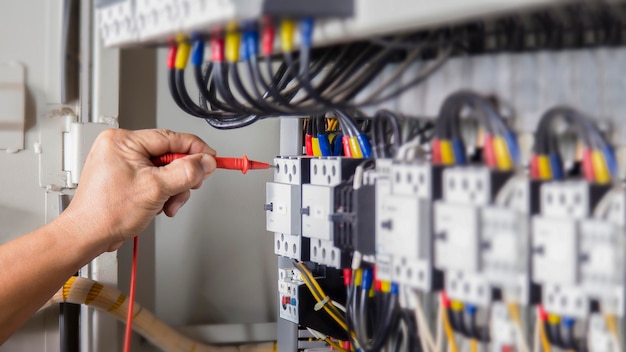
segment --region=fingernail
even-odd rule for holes
[[[206,154],[205,153],[201,159],[201,162],[203,169],[205,173],[209,173],[215,170],[216,166],[215,159],[210,156],[211,155]]]

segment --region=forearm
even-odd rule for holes
[[[58,290],[69,277],[96,256],[102,253],[101,245],[94,241],[94,237],[69,224],[66,218],[60,218],[55,221],[12,241],[0,246],[0,345],[4,342],[11,334],[21,326]]]

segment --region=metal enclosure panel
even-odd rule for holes
[[[4,30],[0,31],[0,64],[11,62],[24,66],[25,79],[24,132],[24,150],[11,154],[0,150],[0,164],[6,172],[0,173],[0,230],[0,243],[4,243],[12,239],[31,231],[44,224],[47,208],[46,191],[38,185],[38,149],[35,145],[39,139],[39,122],[45,118],[47,110],[60,102],[60,58],[55,55],[54,49],[55,43],[60,44],[60,1],[25,0],[4,2],[0,6],[0,21]],[[59,309],[55,307],[35,315],[29,322],[10,339],[0,347],[0,351],[21,351],[40,350],[55,351],[60,348],[58,325]],[[51,202],[50,214],[58,214],[58,194],[54,195],[56,202]],[[24,45],[24,38],[28,38],[28,44]]]

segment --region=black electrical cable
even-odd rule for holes
[[[464,314],[463,310],[452,310],[452,315],[453,319],[455,322],[455,326],[457,327],[457,331],[463,335],[463,336],[468,338],[472,338],[472,334],[469,332],[465,323]]]
[[[374,147],[375,158],[388,158],[394,156],[402,144],[403,143],[399,120],[399,117],[394,113],[388,110],[383,109],[378,111],[376,113],[372,123],[372,136]],[[388,125],[391,129],[391,146],[387,141],[387,129]]]
[[[244,127],[258,121],[259,117],[255,115],[244,116],[240,115],[231,115],[215,112],[210,114],[206,111],[206,115],[203,117],[208,124],[217,129],[231,129]],[[190,110],[188,106],[184,103],[178,88],[179,83],[176,78],[177,72],[171,68],[168,77],[168,85],[173,98],[177,105],[184,111],[190,115],[200,117],[195,112]],[[183,86],[184,88],[184,81],[182,81]]]
[[[252,108],[239,103],[232,93],[229,82],[229,73],[230,66],[226,65],[222,62],[214,62],[213,69],[213,80],[216,84],[217,90],[219,94],[222,98],[234,112],[246,114],[258,114],[263,112],[255,110]]]
[[[264,99],[254,99],[250,94],[244,85],[241,79],[239,72],[239,67],[238,63],[233,62],[228,64],[229,68],[230,75],[234,83],[235,87],[239,93],[248,103],[251,106],[258,110],[266,116],[276,115],[277,111]],[[253,77],[249,77],[251,78],[253,86],[255,83]]]
[[[251,57],[246,64],[248,69],[249,75],[252,80],[252,84],[253,92],[258,100],[263,100],[277,112],[285,114],[295,114],[296,110],[291,106],[290,101],[292,97],[286,97],[282,96],[274,84],[268,84],[263,77],[259,69],[259,60],[255,57]],[[264,94],[259,88],[258,83],[264,90]],[[286,71],[285,64],[280,66]],[[269,97],[271,99],[265,99]]]
[[[560,348],[564,348],[565,349],[567,348],[563,341],[561,337],[560,327],[558,323],[557,324],[553,324],[548,322],[545,322],[546,326],[546,334],[551,344],[552,344]]]
[[[176,83],[176,69],[169,69],[168,76],[168,86],[172,97],[178,107],[185,112],[190,115],[194,115],[183,102],[179,94]]]
[[[576,339],[574,335],[574,324],[570,324],[564,327],[565,331],[562,338],[564,347],[567,349],[571,350],[578,351],[578,345],[576,341]]]
[[[407,329],[409,334],[408,339],[408,343],[409,351],[414,351],[423,352],[421,343],[420,338],[418,332],[418,326],[416,321],[415,316],[411,310],[402,309],[401,312],[401,316],[407,326]]]
[[[194,70],[196,82],[198,86],[201,97],[207,101],[213,109],[217,109],[225,112],[236,113],[238,112],[235,110],[225,102],[220,100],[217,95],[217,91],[214,77],[215,67],[215,63],[211,63],[206,67],[203,78],[198,77],[201,73],[199,68],[197,65]]]
[[[382,321],[378,325],[374,332],[374,336],[366,341],[360,340],[367,335],[363,325],[364,324],[363,320],[367,313],[368,291],[366,290],[362,290],[361,295],[361,300],[359,304],[358,316],[361,323],[357,325],[357,339],[362,350],[366,352],[371,351],[380,351],[388,339],[390,330],[393,328],[393,324],[397,322],[397,295],[389,293],[385,294],[390,296],[389,303],[385,309],[385,313]]]
[[[477,322],[477,313],[472,314],[467,314],[469,319],[467,319],[469,322],[468,332],[471,337],[479,341],[487,343],[489,342],[489,335],[487,329],[478,327]]]

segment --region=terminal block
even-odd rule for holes
[[[378,250],[382,250],[391,257],[392,268],[391,277],[394,282],[427,291],[437,289],[442,286],[441,273],[435,271],[433,263],[432,222],[432,201],[440,197],[441,193],[440,181],[442,169],[426,162],[412,163],[402,163],[396,162],[391,167],[389,175],[389,188],[387,194],[380,194],[377,198],[377,213],[376,231]]]
[[[305,17],[348,17],[354,13],[354,0],[320,0],[314,1],[300,0],[97,0],[99,23],[103,38],[107,46],[130,46],[146,43],[166,44],[175,39],[178,34],[190,37],[195,34],[208,34],[225,30],[229,23],[248,23],[261,20],[264,16],[300,18]]]
[[[579,318],[583,319],[587,317],[591,311],[591,304],[587,294],[577,285],[544,284],[542,287],[542,302],[544,307],[547,312],[559,315],[575,318]]]
[[[477,273],[473,273],[461,270],[448,270],[445,274],[444,282],[446,293],[450,299],[457,300],[480,307],[488,308],[493,301],[500,297],[498,292],[493,289],[487,280],[485,276]]]
[[[607,186],[591,184],[585,181],[555,181],[546,183],[541,186],[540,197],[540,210],[542,216],[552,218],[560,218],[581,220],[591,216],[594,209],[600,200],[609,189]]]
[[[300,214],[301,204],[302,185],[309,182],[309,157],[278,157],[274,159],[275,168],[274,181],[266,183],[266,201],[265,205],[266,215],[266,230],[274,233],[274,248],[275,254],[298,260],[308,260],[309,252],[309,239],[301,237],[301,218]]]
[[[310,256],[311,261],[337,268],[348,267],[353,246],[350,238],[341,238],[339,233],[335,236],[336,223],[341,221],[336,216],[344,211],[345,201],[350,202],[352,198],[350,194],[343,195],[347,187],[351,185],[356,167],[366,161],[359,159],[332,157],[311,159],[310,166],[310,183],[302,186],[302,232],[303,236],[311,239]]]

